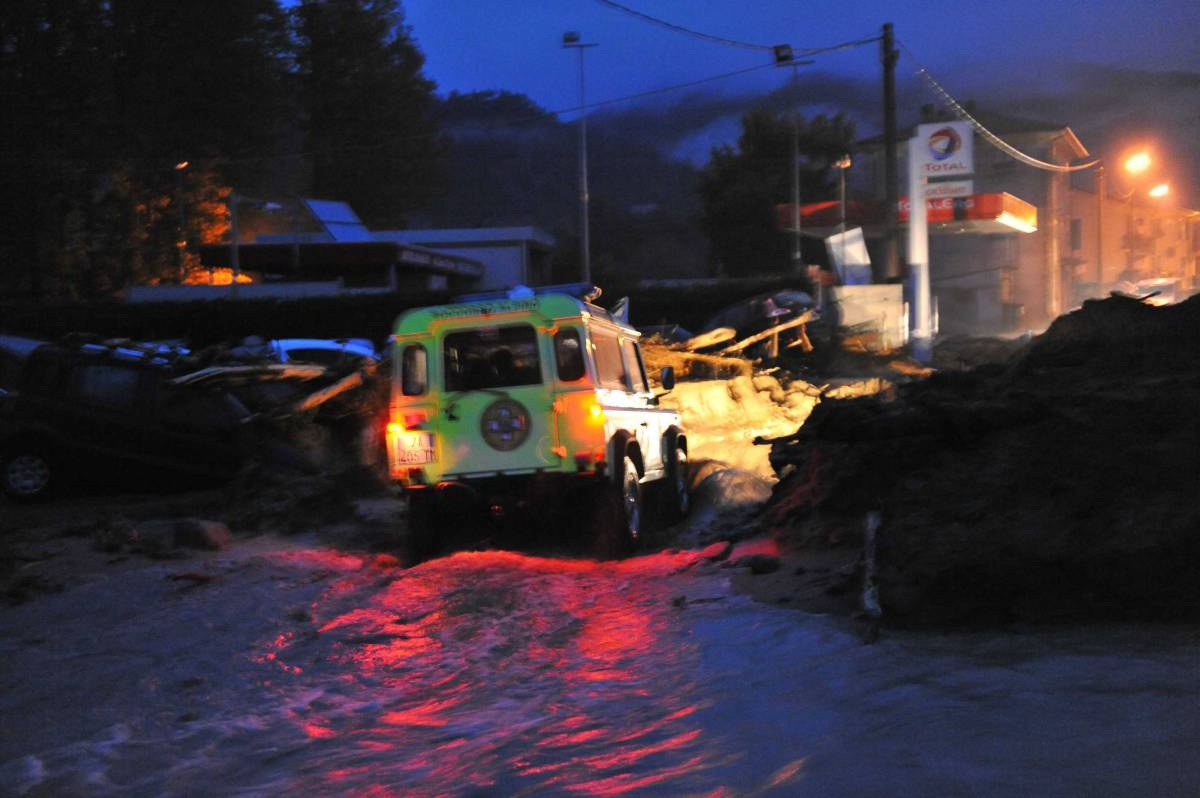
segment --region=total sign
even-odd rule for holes
[[[921,174],[926,177],[935,177],[969,175],[973,173],[973,132],[970,124],[966,122],[944,122],[917,126],[916,130],[918,161]]]

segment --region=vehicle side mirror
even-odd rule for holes
[[[660,376],[660,384],[665,392],[670,392],[675,386],[675,374],[672,366],[666,366],[661,369]]]

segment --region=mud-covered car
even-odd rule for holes
[[[45,344],[32,349],[22,363],[19,377],[0,398],[0,489],[16,500],[43,499],[68,480],[105,481],[130,491],[163,478],[226,479],[235,475],[251,446],[244,429],[251,413],[228,392],[173,385],[175,353],[157,346],[67,342]]]
[[[602,555],[617,556],[631,550],[642,538],[648,498],[665,517],[680,518],[688,511],[687,440],[676,413],[658,406],[658,398],[647,377],[639,347],[640,333],[624,320],[589,302],[589,290],[579,285],[466,297],[461,303],[410,310],[399,317],[395,325],[393,381],[386,438],[390,475],[407,489],[413,549],[426,554],[446,544],[458,527],[482,516],[502,517],[519,508],[564,527],[562,534],[585,532]],[[668,367],[659,378],[664,390],[673,388],[674,376]]]

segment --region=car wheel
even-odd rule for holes
[[[50,494],[54,476],[51,459],[42,448],[31,446],[17,446],[5,453],[0,459],[0,479],[5,493],[18,501],[35,501],[46,498]]]
[[[669,521],[673,523],[681,520],[686,517],[690,509],[689,473],[687,453],[682,447],[675,447],[670,460],[667,465],[667,476],[665,489],[667,493],[666,508]]]
[[[598,527],[595,541],[598,555],[603,558],[616,558],[630,554],[640,543],[642,538],[643,510],[642,492],[637,469],[633,459],[627,456],[623,460],[622,469],[613,482],[602,486],[594,511]]]

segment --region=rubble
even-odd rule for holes
[[[782,478],[760,520],[781,544],[794,548],[836,549],[861,547],[866,514],[881,511],[877,545],[878,596],[886,621],[902,624],[1048,621],[1069,618],[1176,618],[1200,612],[1200,302],[1199,295],[1178,305],[1156,308],[1125,296],[1090,302],[1060,319],[1006,362],[937,373],[925,381],[898,386],[894,394],[821,401],[798,433],[772,441],[771,463]]]

